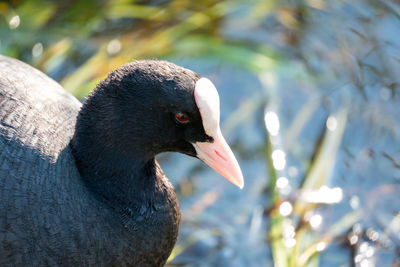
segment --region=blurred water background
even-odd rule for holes
[[[159,160],[179,195],[183,217],[178,241],[167,266],[361,266],[400,266],[400,2],[396,0],[286,0],[282,1],[238,0],[201,1],[179,0],[126,0],[78,1],[13,0],[0,2],[0,53],[20,59],[40,69],[59,82],[80,100],[112,70],[133,59],[154,58],[168,60],[193,70],[211,79],[219,90],[221,101],[222,130],[238,159],[245,177],[245,188],[240,191],[198,160],[174,153],[160,155]]]

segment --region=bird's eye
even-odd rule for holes
[[[175,118],[177,122],[182,123],[188,123],[189,121],[189,117],[184,113],[179,112],[175,114]]]

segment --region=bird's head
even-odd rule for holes
[[[212,82],[206,78],[202,78],[194,72],[165,61],[149,60],[131,62],[124,65],[110,74],[105,80],[100,83],[95,91],[88,99],[85,108],[94,109],[104,108],[104,112],[97,110],[98,127],[109,130],[103,135],[108,137],[110,147],[117,150],[123,154],[128,155],[139,149],[143,149],[146,156],[151,157],[161,152],[172,151],[180,152],[200,159],[231,182],[241,188],[243,187],[243,178],[241,170],[235,157],[220,131],[220,104],[218,92]]]

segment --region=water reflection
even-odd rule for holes
[[[359,239],[358,235],[352,232],[352,234],[351,232],[348,236],[349,243],[352,245],[354,245],[358,243]]]
[[[296,239],[292,238],[287,238],[289,239],[285,239],[284,242],[284,243],[287,248],[291,248],[295,246],[296,244]]]
[[[354,196],[351,197],[349,203],[352,209],[354,210],[358,209],[360,205],[360,201],[359,197],[354,195]]]
[[[374,242],[378,241],[379,237],[379,233],[372,228],[371,227],[367,229],[366,234],[369,239]]]
[[[289,183],[288,179],[285,177],[279,177],[277,180],[276,185],[278,189],[283,189],[287,187]]]
[[[281,195],[284,197],[290,196],[289,195],[292,191],[292,189],[289,183],[289,181],[286,177],[282,176],[283,177],[279,177],[276,182],[276,187]]]
[[[337,127],[337,119],[333,116],[329,116],[326,122],[326,127],[329,129],[327,130],[334,131]]]
[[[17,14],[16,16],[14,16],[10,19],[9,24],[10,29],[14,29],[18,28],[18,27],[20,24],[20,18]]]
[[[296,245],[296,241],[295,237],[296,235],[295,228],[292,221],[289,219],[285,219],[282,224],[283,224],[283,235],[282,233],[283,241],[284,244],[287,248],[291,248],[295,246]]]
[[[342,200],[343,196],[343,192],[341,188],[338,187],[330,188],[324,185],[324,186],[319,187],[321,188],[317,190],[306,190],[302,191],[301,195],[301,199],[306,202],[312,203],[316,203],[331,204],[338,203]]]
[[[264,118],[266,127],[268,131],[271,136],[277,136],[279,132],[280,126],[279,119],[276,113],[272,111],[268,111],[267,113],[266,111]]]
[[[285,168],[286,162],[286,155],[284,151],[279,149],[277,149],[273,151],[271,157],[272,155],[273,165],[276,170],[282,170]]]
[[[309,221],[310,226],[314,229],[318,229],[319,228],[321,224],[323,219],[321,215],[317,214],[316,214],[312,215],[312,216]]]
[[[316,247],[316,250],[319,252],[323,251],[323,249],[324,251],[326,247],[326,243],[322,241],[318,243]]]
[[[291,203],[287,201],[283,201],[285,202],[282,202],[279,208],[279,211],[282,216],[288,216],[292,213],[293,209],[293,207]]]
[[[358,248],[357,254],[354,258],[354,262],[356,266],[365,267],[370,267],[375,266],[375,262],[373,258],[375,251],[374,247],[373,247],[366,242],[363,242]]]
[[[122,46],[121,42],[117,39],[114,39],[110,41],[107,46],[107,50],[108,54],[113,55],[119,53],[122,47]]]
[[[42,43],[39,42],[35,44],[32,49],[32,56],[35,58],[41,56],[43,52],[43,47]]]

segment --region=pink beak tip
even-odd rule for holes
[[[244,181],[242,176],[240,180],[238,181],[240,182],[235,183],[236,187],[237,186],[242,190],[244,187]]]
[[[239,188],[239,189],[243,190],[244,186],[244,183],[237,185]]]
[[[243,175],[240,169],[240,167],[239,167],[235,170],[239,172],[235,174],[237,175],[231,175],[229,174],[225,176],[226,175],[223,175],[225,178],[233,184],[240,188],[242,190],[244,187],[244,182]]]

